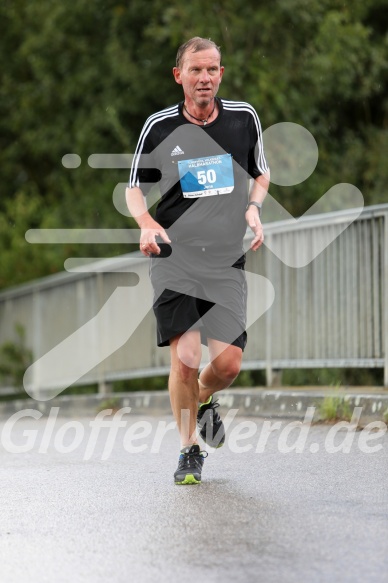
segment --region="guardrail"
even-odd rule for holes
[[[285,368],[358,367],[384,367],[384,385],[388,386],[388,205],[366,207],[359,217],[314,259],[303,267],[290,267],[284,259],[311,249],[326,237],[335,237],[348,219],[348,211],[306,217],[298,221],[284,221],[265,224],[266,245],[257,253],[248,252],[246,270],[269,278],[275,290],[275,298],[271,307],[248,330],[248,343],[244,356],[243,369],[266,369],[268,385],[272,384],[272,371]],[[109,391],[109,383],[115,380],[167,374],[169,369],[169,350],[156,347],[155,321],[151,308],[152,292],[148,276],[148,260],[136,253],[121,257],[96,261],[73,273],[65,272],[0,292],[0,343],[15,340],[15,324],[20,323],[25,329],[27,346],[31,348],[35,364],[30,371],[29,387],[41,394],[58,393],[70,384],[98,384],[101,392]],[[248,314],[252,313],[260,299],[260,290],[254,278],[248,294]]]

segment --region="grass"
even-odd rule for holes
[[[120,407],[120,399],[117,397],[112,397],[106,399],[100,403],[97,409],[97,413],[98,412],[108,409],[112,409],[112,412],[116,412]]]
[[[327,395],[318,406],[318,410],[321,421],[328,422],[334,422],[342,420],[346,421],[350,420],[352,416],[352,412],[349,405],[344,396],[334,395]],[[340,385],[338,383],[335,387],[336,390],[339,390]]]

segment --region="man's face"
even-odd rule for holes
[[[224,71],[224,67],[220,65],[220,56],[216,48],[213,48],[197,52],[186,51],[183,56],[183,61],[180,68],[174,67],[173,72],[175,80],[177,83],[182,85],[187,104],[194,104],[200,107],[208,105],[217,93],[222,77]]]

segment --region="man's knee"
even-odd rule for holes
[[[202,354],[200,340],[199,342],[195,335],[188,336],[184,335],[179,338],[176,338],[170,345],[173,351],[173,360],[172,365],[178,372],[183,381],[187,381],[197,376]]]
[[[241,358],[237,356],[233,358],[218,358],[213,361],[212,366],[214,372],[216,376],[230,383],[237,377],[240,371],[241,365]]]

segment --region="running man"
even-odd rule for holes
[[[198,445],[197,424],[201,438],[211,447],[220,447],[225,441],[225,432],[213,394],[230,386],[239,373],[246,340],[246,282],[244,270],[245,259],[243,240],[248,224],[254,234],[250,249],[256,251],[265,239],[260,218],[261,207],[269,187],[269,171],[264,154],[260,121],[253,107],[247,103],[227,100],[216,96],[224,73],[220,49],[212,40],[194,37],[179,48],[173,73],[175,81],[182,86],[184,98],[181,102],[152,115],[147,119],[140,136],[133,161],[126,197],[129,210],[141,229],[140,248],[143,255],[150,258],[150,275],[154,293],[154,311],[157,322],[157,345],[170,347],[171,365],[168,385],[172,409],[180,433],[181,445],[178,467],[174,475],[175,484],[197,484],[201,482],[201,470],[207,453]],[[162,195],[153,218],[147,209],[145,197],[157,181]],[[198,375],[202,355],[201,344],[208,345],[210,361]]]

